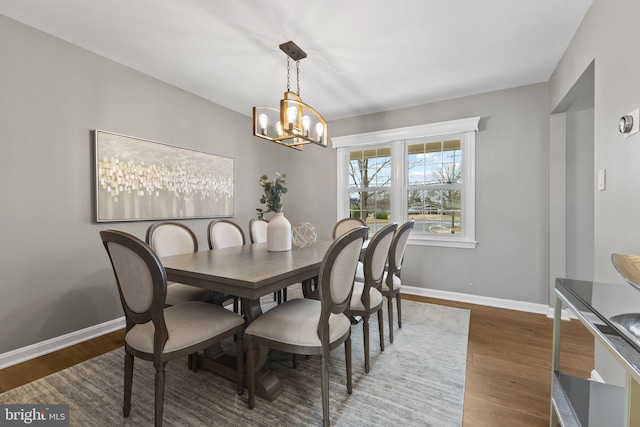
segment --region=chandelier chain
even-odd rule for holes
[[[297,95],[299,98],[300,94],[300,60],[297,60],[296,63],[296,68],[297,86]]]
[[[290,90],[290,59],[291,58],[287,57],[287,92],[291,91]]]

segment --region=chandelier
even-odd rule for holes
[[[253,107],[253,135],[298,150],[302,150],[304,145],[314,143],[324,147],[327,147],[327,124],[323,117],[311,107],[301,101],[300,94],[300,60],[306,58],[307,54],[293,42],[289,41],[280,45],[280,49],[287,54],[287,89],[280,103],[280,110],[268,107]],[[296,72],[297,90],[294,94],[290,89],[290,62],[292,58],[296,63]]]

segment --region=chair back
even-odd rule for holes
[[[136,237],[124,232],[113,230],[100,231],[100,235],[111,262],[126,318],[127,332],[136,324],[141,324],[153,321],[155,330],[154,339],[154,346],[158,345],[162,349],[168,338],[168,334],[164,318],[163,310],[166,296],[167,276],[159,258],[149,246]]]
[[[267,242],[267,231],[268,221],[264,219],[260,218],[252,218],[249,223],[250,239],[251,243],[258,243]]]
[[[415,220],[410,220],[401,225],[396,231],[389,251],[388,264],[388,274],[387,281],[389,281],[389,288],[392,289],[392,282],[393,274],[400,278],[400,272],[406,247],[409,235],[415,224]]]
[[[146,242],[154,251],[158,256],[162,257],[183,254],[198,251],[198,241],[194,232],[188,226],[176,222],[166,221],[152,224],[147,230],[146,237]]]
[[[322,262],[318,279],[318,287],[322,310],[318,331],[321,338],[328,332],[328,318],[331,313],[344,313],[348,308],[350,302],[357,265],[362,247],[368,231],[365,227],[359,227],[344,234],[334,241],[327,251]],[[326,325],[327,331],[320,331]]]
[[[244,233],[239,225],[232,221],[228,220],[213,220],[208,227],[208,241],[210,249],[221,249],[229,247],[240,246],[244,245],[246,241]]]
[[[391,223],[378,230],[370,240],[366,249],[363,262],[364,278],[364,289],[362,297],[369,296],[368,288],[372,287],[379,289],[382,282],[386,265],[394,235],[398,227],[397,223]]]
[[[357,218],[343,218],[336,223],[333,229],[332,236],[335,240],[338,236],[339,237],[348,231],[362,226],[366,227],[368,233],[368,227],[366,223],[363,219]],[[367,238],[365,236],[365,241]]]

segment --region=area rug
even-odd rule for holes
[[[465,310],[405,300],[403,304],[403,328],[394,330],[394,344],[389,344],[385,321],[385,351],[380,352],[376,320],[371,321],[371,371],[365,374],[361,325],[354,325],[352,335],[353,373],[353,394],[347,394],[343,347],[332,351],[330,363],[330,409],[331,425],[339,426],[460,426],[462,422],[469,313]],[[164,426],[309,426],[322,424],[322,411],[318,357],[298,357],[298,369],[293,369],[291,355],[271,351],[266,367],[277,374],[284,387],[283,393],[272,403],[257,397],[254,410],[247,409],[247,391],[238,397],[233,382],[206,371],[188,371],[186,359],[169,362],[167,366],[164,417]],[[153,426],[154,370],[151,363],[136,359],[131,413],[129,418],[122,418],[124,349],[118,349],[0,395],[0,404],[69,404],[70,426]]]

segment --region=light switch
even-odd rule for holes
[[[606,188],[606,169],[600,169],[598,172],[598,190],[603,192]]]

